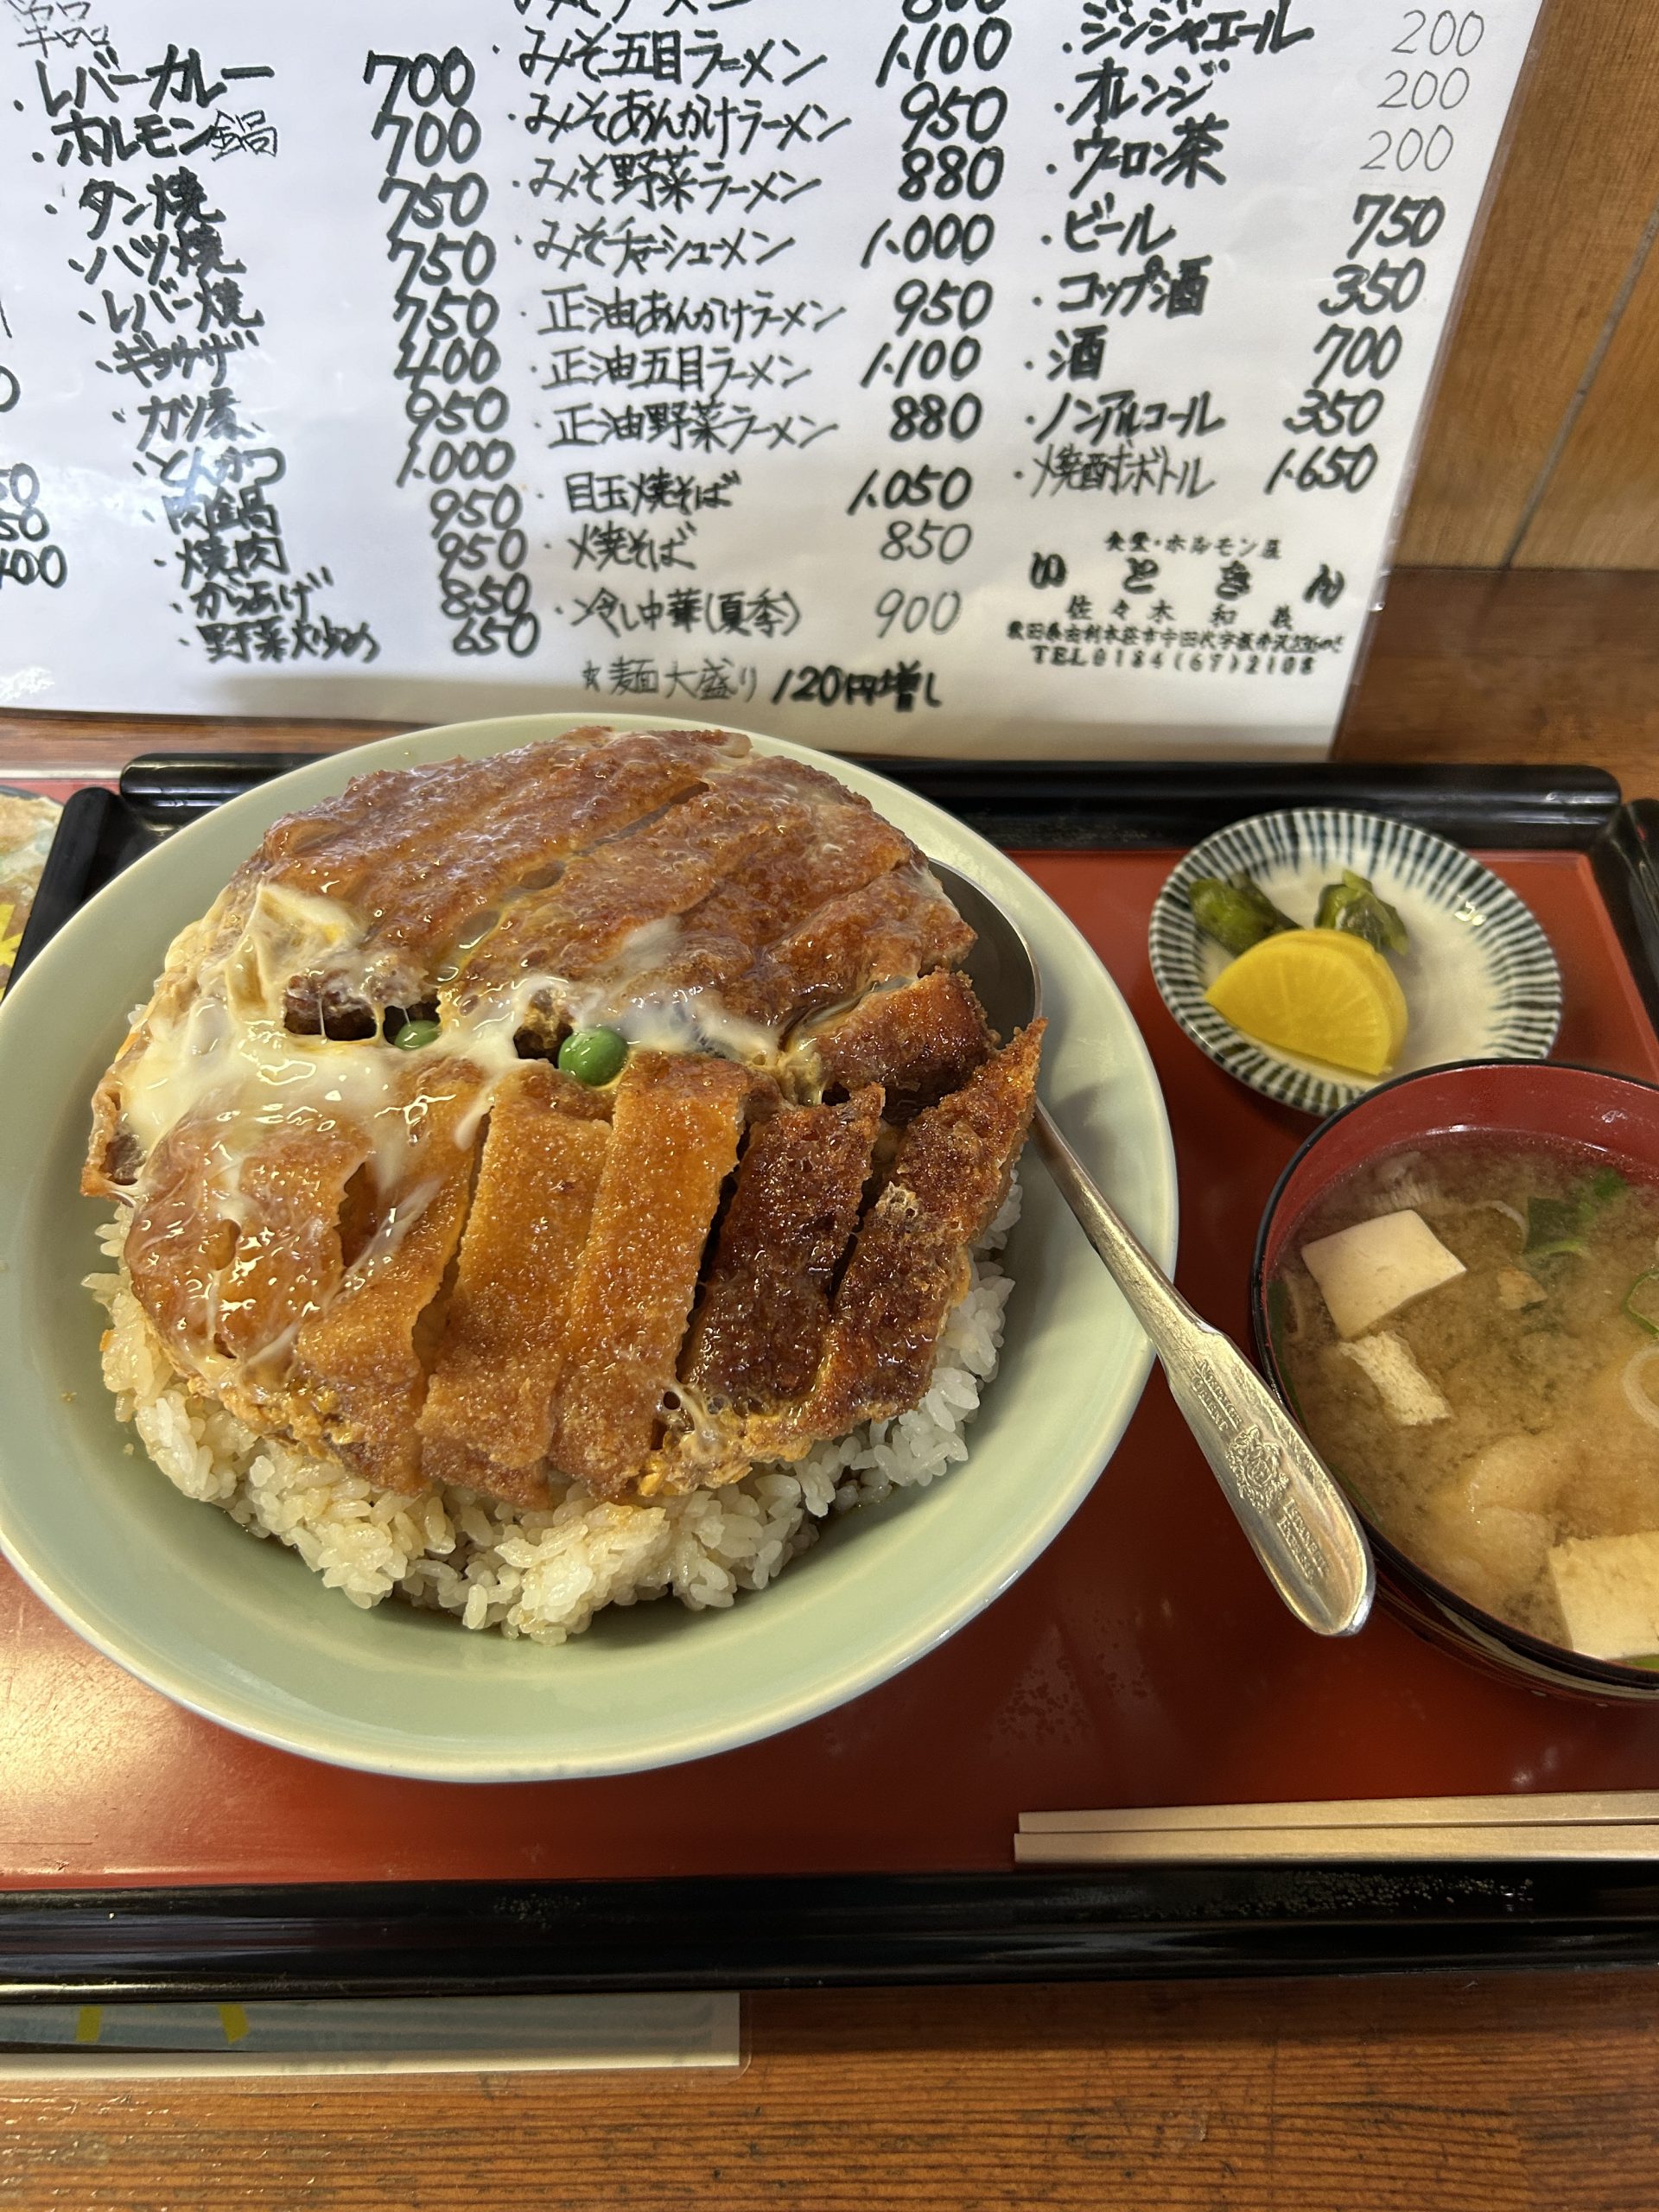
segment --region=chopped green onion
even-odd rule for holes
[[[627,1058],[628,1047],[626,1039],[613,1028],[601,1027],[574,1030],[563,1042],[556,1058],[559,1069],[589,1087],[602,1087],[613,1081],[620,1071]]]
[[[1549,1256],[1581,1253],[1586,1249],[1583,1207],[1575,1200],[1533,1197],[1527,1201],[1528,1228],[1523,1249],[1524,1256]]]
[[[1621,1310],[1637,1325],[1655,1336],[1659,1336],[1659,1265],[1637,1277],[1623,1303]]]
[[[1522,1256],[1549,1256],[1585,1252],[1586,1236],[1596,1213],[1627,1188],[1624,1179],[1617,1171],[1606,1166],[1583,1178],[1564,1198],[1535,1197],[1528,1200],[1528,1226]]]
[[[435,1020],[425,1019],[405,1022],[391,1040],[397,1048],[404,1051],[417,1051],[435,1041],[441,1034],[441,1024]]]

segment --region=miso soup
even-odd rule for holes
[[[1268,1296],[1274,1348],[1308,1433],[1381,1533],[1439,1581],[1505,1622],[1549,1642],[1603,1659],[1659,1663],[1659,1188],[1608,1155],[1533,1141],[1468,1137],[1381,1155],[1332,1188],[1297,1226]]]

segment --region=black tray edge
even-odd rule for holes
[[[1597,852],[1603,889],[1653,1017],[1659,1027],[1659,883],[1649,855],[1643,880],[1642,833],[1619,828],[1625,814],[1616,779],[1599,769],[1564,766],[1326,764],[975,762],[869,757],[863,764],[944,807],[996,844],[1030,849],[1131,849],[1187,846],[1244,814],[1291,806],[1339,804],[1394,816],[1464,844]],[[315,753],[176,753],[139,755],[122,772],[118,794],[92,787],[67,801],[11,973],[18,976],[80,904],[158,839],[222,803],[323,756]]]
[[[1605,835],[1594,841],[1589,850],[1598,884],[1652,1023],[1659,1030],[1659,800],[1642,799],[1622,806]]]
[[[1112,849],[1191,843],[1246,814],[1287,807],[1336,804],[1400,817],[1459,842],[1522,847],[1587,844],[1607,828],[1621,803],[1617,781],[1599,769],[1567,766],[1330,764],[1287,765],[1226,762],[982,762],[849,754],[848,758],[949,810],[995,842],[1045,847],[1101,847],[1103,830]],[[171,827],[321,755],[160,753],[137,757],[122,773],[123,798],[146,821]]]
[[[1338,1974],[1659,1964],[1659,1866],[1643,1863],[1532,1864],[1276,1868],[1175,1866],[1071,1873],[882,1874],[528,1884],[440,1883],[16,1893],[0,1897],[0,1999],[42,2002],[727,1988],[755,1989],[969,1982]]]

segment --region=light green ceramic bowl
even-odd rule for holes
[[[366,769],[506,748],[575,726],[578,717],[485,721],[378,742],[283,778],[189,827],[109,886],[48,947],[0,1007],[0,1545],[29,1584],[72,1627],[124,1667],[184,1706],[260,1740],[351,1767],[432,1779],[493,1782],[627,1772],[708,1755],[804,1722],[893,1675],[991,1603],[1063,1528],[1109,1459],[1138,1400],[1150,1362],[1147,1344],[1031,1153],[1025,1214],[1007,1251],[1015,1282],[1002,1368],[970,1433],[970,1459],[942,1484],[836,1520],[778,1584],[722,1612],[689,1613],[671,1600],[603,1614],[588,1634],[556,1649],[465,1631],[453,1620],[390,1603],[365,1614],[321,1584],[289,1551],[249,1537],[218,1509],[186,1500],[130,1447],[98,1372],[100,1313],[79,1282],[101,1263],[93,1235],[102,1208],[76,1192],[91,1094],[178,928],[204,910],[276,816],[316,803]],[[1173,1154],[1161,1098],[1143,1043],[1114,984],[1071,923],[1011,861],[942,812],[871,773],[760,738],[765,748],[818,761],[868,798],[926,849],[985,884],[1020,920],[1041,961],[1051,1020],[1043,1090],[1075,1145],[1163,1262],[1173,1257],[1176,1212]]]

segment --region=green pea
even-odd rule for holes
[[[441,1025],[437,1020],[429,1019],[408,1021],[397,1031],[392,1041],[398,1049],[405,1051],[418,1050],[435,1041],[441,1034]]]
[[[614,1079],[623,1067],[629,1050],[626,1039],[613,1028],[600,1027],[575,1030],[565,1039],[557,1053],[558,1068],[589,1087],[602,1087]]]

